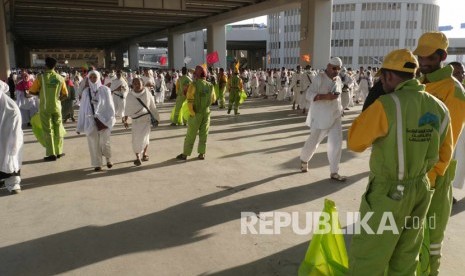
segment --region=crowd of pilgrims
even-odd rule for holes
[[[278,101],[290,101],[293,109],[301,110],[305,113],[308,109],[308,104],[304,96],[300,97],[308,87],[318,72],[307,66],[304,70],[298,65],[295,70],[286,68],[266,70],[255,70],[241,69],[239,74],[245,91],[249,97],[258,98],[272,98]],[[140,71],[101,70],[101,83],[111,89],[117,117],[123,117],[124,101],[132,86],[133,78],[139,78],[143,81],[143,85],[149,88],[157,104],[176,99],[176,82],[182,75],[181,70],[160,70],[144,69]],[[23,70],[13,71],[8,79],[10,97],[15,100],[21,111],[23,125],[30,126],[30,121],[34,114],[38,112],[39,98],[28,92],[37,74],[36,70]],[[376,68],[361,68],[357,70],[342,68],[339,76],[344,83],[343,92],[341,98],[343,109],[347,110],[356,104],[363,103],[368,95],[369,90],[373,87]],[[65,79],[68,90],[68,98],[62,101],[62,118],[65,123],[69,120],[75,122],[74,108],[79,106],[88,70],[70,72],[66,70],[58,70]],[[210,67],[208,71],[207,81],[216,84],[223,79],[230,80],[233,70],[224,71],[219,68],[214,69]],[[187,75],[192,79],[192,70],[188,70]],[[226,86],[226,94],[229,86]]]

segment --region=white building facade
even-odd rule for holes
[[[353,67],[366,66],[378,67],[382,64],[383,58],[388,52],[398,48],[405,48],[414,49],[421,34],[428,31],[434,31],[438,29],[439,15],[439,9],[438,0],[426,0],[394,1],[382,0],[368,1],[346,0],[333,0],[331,55],[340,57],[346,67]],[[269,56],[269,67],[274,68],[282,67],[291,68],[302,62],[299,57],[300,23],[300,11],[297,9],[268,15],[269,33],[269,39],[267,52]]]

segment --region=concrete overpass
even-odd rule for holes
[[[1,0],[0,13],[5,20],[0,20],[0,60],[5,61],[0,63],[0,79],[5,79],[10,70],[10,55],[18,67],[28,67],[30,63],[30,51],[37,49],[61,49],[90,48],[104,51],[105,65],[109,64],[111,52],[116,56],[116,66],[123,67],[123,53],[128,49],[130,66],[136,69],[138,45],[166,37],[168,37],[169,63],[173,67],[179,68],[183,65],[184,53],[182,38],[184,33],[198,30],[207,29],[207,52],[218,51],[220,60],[217,66],[226,66],[226,53],[225,24],[247,19],[290,8],[301,7],[301,49],[313,53],[312,66],[323,67],[330,55],[331,21],[332,0],[217,0],[213,1],[199,0],[99,0],[95,1],[83,0],[70,1],[48,0]]]

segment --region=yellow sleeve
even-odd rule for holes
[[[214,103],[216,100],[216,95],[214,91],[214,87],[212,85],[211,90],[212,90],[211,93],[211,103]]]
[[[355,119],[350,128],[348,134],[348,148],[356,152],[361,152],[370,146],[377,138],[385,136],[388,132],[388,123],[385,111],[383,106],[379,100],[376,100],[371,106],[364,111]]]
[[[178,78],[175,85],[176,89],[176,94],[179,95],[180,95],[180,78]]]
[[[189,111],[191,117],[195,116],[195,112],[193,107],[195,94],[196,92],[195,86],[192,82],[191,84],[189,84],[187,92],[187,103]]]
[[[242,79],[239,78],[239,82],[238,87],[239,87],[239,91],[243,90],[243,83]]]
[[[40,79],[38,76],[34,81],[32,85],[29,90],[29,93],[36,95],[38,95],[40,91],[41,87]]]
[[[435,186],[435,181],[438,175],[443,176],[448,167],[453,155],[454,142],[453,137],[451,124],[449,122],[449,126],[447,128],[445,136],[439,150],[439,161],[435,165],[428,173],[428,179],[429,177],[431,187],[434,188]]]
[[[68,96],[68,92],[66,84],[64,80],[63,80],[62,84],[61,93],[61,98],[66,98]]]

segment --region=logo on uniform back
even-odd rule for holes
[[[419,120],[418,125],[420,127],[428,125],[431,125],[434,129],[439,130],[439,120],[438,116],[429,112],[428,112],[421,116]]]

